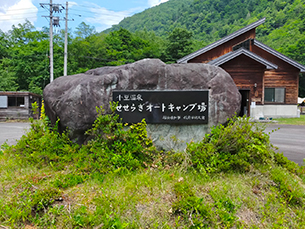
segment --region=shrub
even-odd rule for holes
[[[79,146],[71,141],[68,136],[68,133],[64,132],[65,133],[60,134],[58,130],[58,120],[55,126],[51,127],[47,118],[40,120],[34,120],[30,118],[31,126],[28,132],[20,138],[16,145],[12,146],[4,145],[5,152],[16,157],[20,159],[21,162],[26,161],[36,165],[39,167],[43,165],[48,165],[52,166],[56,164],[57,165],[53,168],[62,169],[67,162],[71,160],[72,155],[76,153],[79,148]]]
[[[91,129],[89,129],[86,133],[91,140],[87,144],[82,146],[79,153],[80,158],[77,159],[77,166],[82,169],[87,170],[93,170],[101,172],[129,170],[133,170],[144,166],[151,162],[156,151],[156,150],[151,141],[147,136],[146,128],[146,124],[143,119],[141,123],[133,124],[127,127],[127,124],[124,125],[120,122],[119,115],[115,114],[114,112],[110,114],[105,114],[103,108],[97,108],[98,115]],[[111,105],[113,112],[116,105]],[[85,165],[83,160],[79,160],[83,157],[85,157]]]
[[[146,124],[144,120],[140,123],[127,126],[121,123],[118,115],[114,113],[109,114],[105,114],[101,106],[97,111],[98,115],[92,127],[86,133],[90,139],[87,143],[81,146],[71,141],[68,136],[68,132],[59,133],[58,128],[59,119],[53,127],[51,127],[47,118],[43,113],[42,120],[37,120],[30,119],[31,123],[31,129],[19,140],[15,146],[4,145],[3,148],[7,155],[12,155],[20,159],[21,163],[25,160],[38,166],[49,165],[55,169],[60,170],[65,168],[65,166],[76,166],[79,171],[79,176],[82,177],[82,173],[105,173],[111,171],[117,171],[133,170],[138,168],[147,166],[147,164],[151,162],[156,151],[151,140],[147,137]],[[58,186],[67,187],[71,185],[64,182],[58,181]],[[75,182],[80,182],[83,180],[78,177]],[[110,105],[114,112],[115,104]]]
[[[252,165],[261,164],[271,164],[274,160],[274,151],[269,139],[269,135],[263,132],[265,128],[249,121],[249,118],[238,118],[236,117],[229,120],[226,126],[220,125],[213,127],[210,134],[206,134],[205,138],[201,142],[188,144],[187,151],[189,152],[192,163],[194,167],[204,173],[227,171],[248,171]]]
[[[292,173],[299,175],[303,175],[305,172],[305,166],[300,166],[294,162],[289,160],[288,158],[283,155],[283,153],[276,153],[275,156],[275,163],[280,166],[284,168],[285,168]]]

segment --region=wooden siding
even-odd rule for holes
[[[266,50],[261,49],[258,47],[254,45],[253,45],[252,49],[253,53],[255,53],[265,59],[277,65],[278,67],[277,71],[286,71],[297,72],[301,71],[299,69],[284,61],[270,53],[265,51]]]
[[[268,60],[277,65],[278,65],[278,69],[273,70],[271,71],[267,71],[265,72],[264,81],[265,87],[270,88],[281,87],[286,89],[285,100],[285,104],[297,104],[298,93],[299,79],[299,69],[298,69],[284,61],[269,53],[264,50],[263,50],[256,46],[253,46],[253,52]]]
[[[264,83],[266,88],[275,88],[277,87],[281,88],[285,88],[285,104],[297,104],[298,96],[298,72],[294,72],[274,71],[267,71],[265,72]]]
[[[0,111],[0,119],[4,120],[7,119],[27,119],[31,117],[31,110],[26,108],[12,107],[8,107],[10,108],[1,108]]]
[[[251,91],[249,96],[250,100],[249,103],[254,102],[258,104],[263,104],[263,91],[264,85],[263,77],[265,69],[265,66],[259,63],[244,55],[242,55],[222,65],[221,67],[230,74],[234,81],[238,89],[247,89]],[[255,83],[257,85],[255,88]]]
[[[274,88],[278,87],[285,88],[285,104],[297,104],[299,81],[299,69],[284,61],[272,54],[252,44],[250,46],[250,51],[256,54],[278,66],[278,69],[272,70],[266,70],[265,66],[243,55],[225,63],[220,66],[230,74],[239,89],[245,89],[250,90],[250,103],[255,101],[258,104],[264,104],[264,88]],[[237,45],[237,44],[250,38],[255,38],[255,28],[227,42],[188,61],[190,63],[206,63],[232,51],[233,46]],[[255,82],[257,85],[256,89],[254,86]]]
[[[227,42],[220,46],[216,47],[213,49],[204,53],[203,54],[188,61],[188,63],[206,63],[219,57],[227,53],[232,51],[233,46],[234,46],[237,44],[250,38],[255,38],[255,29],[253,29],[249,31]]]

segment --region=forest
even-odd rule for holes
[[[167,2],[148,9],[131,17],[126,18],[111,28],[100,33],[95,32],[95,28],[83,22],[73,31],[69,30],[68,47],[68,75],[81,73],[93,68],[126,64],[145,58],[158,58],[167,63],[173,63],[178,59],[223,37],[261,18],[266,17],[266,22],[257,28],[257,39],[265,44],[304,65],[305,65],[305,0],[280,0],[272,1],[264,0],[260,1],[256,0],[171,0]],[[24,24],[15,25],[7,32],[0,31],[0,91],[30,91],[35,93],[42,94],[43,89],[49,82],[49,43],[48,28],[39,31],[27,20]],[[54,36],[54,79],[63,75],[64,61],[64,30]],[[300,80],[299,97],[305,97],[305,76],[301,75]]]

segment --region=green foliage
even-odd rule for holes
[[[10,152],[10,151],[14,152],[14,156],[18,158],[22,164],[25,161],[35,164],[39,167],[47,165],[54,166],[52,165],[56,164],[56,169],[62,169],[65,165],[65,164],[71,160],[71,155],[75,154],[78,150],[79,146],[71,142],[69,138],[67,133],[60,134],[58,131],[58,125],[59,119],[54,127],[50,127],[47,118],[43,120],[36,120],[30,119],[31,123],[31,127],[27,134],[22,136],[15,146],[8,146],[7,144],[5,151]]]
[[[151,140],[147,137],[146,124],[144,120],[140,123],[131,125],[126,129],[119,119],[119,115],[114,113],[115,105],[112,105],[113,114],[105,114],[103,108],[97,108],[98,116],[93,125],[92,129],[89,130],[85,133],[92,138],[89,142],[80,149],[80,155],[87,155],[86,164],[83,164],[83,160],[78,160],[77,166],[82,167],[86,170],[95,170],[103,173],[108,171],[133,170],[142,167],[147,163],[151,163],[155,152],[155,149]]]
[[[77,37],[79,37],[83,39],[87,38],[95,34],[96,34],[96,32],[94,26],[87,25],[85,22],[81,22],[79,26],[77,27],[76,28],[75,35],[76,33]]]
[[[55,179],[52,183],[53,183],[54,187],[65,189],[70,188],[68,187],[73,187],[84,182],[88,179],[88,175],[80,173],[69,173],[64,175],[62,174]]]
[[[180,28],[176,28],[168,35],[167,40],[167,46],[165,50],[166,57],[165,58],[167,61],[174,62],[179,59],[191,53],[192,49],[193,40],[192,39],[193,34],[186,29]]]
[[[24,184],[21,188],[23,189],[18,194],[1,206],[0,215],[0,221],[9,221],[13,226],[15,222],[19,223],[23,222],[23,223],[34,220],[37,217],[42,214],[50,208],[53,203],[61,197],[61,194],[59,190],[53,188],[41,189],[35,189],[35,187],[30,184]]]
[[[305,168],[304,166],[298,166],[295,162],[291,161],[281,153],[277,153],[274,155],[275,163],[278,165],[285,168],[292,173],[299,175],[304,174]]]
[[[12,70],[11,62],[8,58],[4,58],[1,60],[0,67],[1,65],[0,72],[1,79],[0,84],[0,91],[16,91],[18,88],[19,87],[17,83],[17,77]]]
[[[105,38],[107,57],[111,60],[116,60],[108,63],[111,65],[121,65],[126,63],[130,63],[147,57],[156,57],[158,56],[153,56],[149,53],[152,51],[149,42],[139,37],[125,29],[122,28],[117,31],[112,32]]]
[[[76,145],[69,140],[67,133],[59,134],[57,126],[50,127],[43,111],[41,121],[32,121],[31,128],[14,146],[2,145],[3,151],[0,151],[0,188],[0,219],[1,225],[22,229],[26,224],[39,228],[205,228],[303,228],[305,220],[304,208],[305,198],[304,182],[301,178],[305,175],[304,168],[288,161],[283,155],[274,153],[266,133],[262,132],[263,128],[257,127],[246,118],[236,118],[229,120],[226,126],[220,125],[212,129],[212,133],[199,143],[190,143],[186,152],[157,152],[147,136],[145,121],[132,125],[123,125],[115,113],[106,114],[102,108],[97,108],[98,116],[92,128],[87,131],[88,141],[84,146]],[[113,111],[116,104],[111,104]]]
[[[144,167],[151,163],[156,152],[151,140],[147,137],[146,124],[144,120],[140,123],[131,125],[127,128],[121,123],[117,114],[113,113],[109,114],[105,114],[103,108],[97,108],[98,115],[91,129],[86,132],[90,140],[85,144],[80,146],[70,140],[68,132],[59,133],[58,129],[59,119],[54,127],[50,127],[47,118],[43,120],[35,121],[31,118],[31,127],[28,133],[22,137],[15,146],[5,146],[5,152],[13,152],[16,157],[21,161],[25,160],[38,166],[49,165],[55,169],[61,170],[65,167],[73,163],[81,174],[77,175],[71,175],[69,183],[68,178],[64,178],[55,182],[57,187],[61,187],[65,188],[78,183],[82,183],[84,179],[82,173],[106,173],[112,171],[119,172],[129,170],[134,170],[138,168]],[[113,104],[112,109],[115,109]]]
[[[249,171],[252,165],[272,164],[274,159],[274,151],[272,150],[272,146],[269,139],[269,135],[263,132],[264,128],[257,125],[249,121],[249,118],[236,118],[230,119],[226,125],[219,125],[212,128],[211,133],[206,135],[202,141],[197,143],[190,143],[187,148],[187,150],[190,154],[191,160],[195,168],[204,173],[210,173],[228,171],[243,171],[241,172]]]
[[[297,205],[302,206],[304,205],[305,197],[305,191],[304,186],[300,185],[301,180],[300,180],[295,176],[291,174],[289,174],[286,170],[281,167],[278,167],[271,170],[271,176],[273,180],[277,185],[277,187],[287,203],[293,205]]]
[[[32,109],[31,109],[34,115],[38,116],[39,114],[39,108],[37,102],[35,102],[30,105],[32,105]]]
[[[204,203],[202,198],[196,197],[189,185],[185,183],[176,183],[174,187],[174,191],[178,199],[174,202],[172,207],[175,214],[181,214],[185,219],[190,221],[190,228],[198,228],[196,227],[205,228],[209,228],[211,225],[212,205],[208,203]]]
[[[179,214],[183,216],[188,222],[189,220],[190,228],[206,228],[215,227],[217,224],[223,228],[229,228],[233,226],[236,220],[235,214],[237,211],[237,207],[229,197],[220,195],[218,190],[211,190],[210,195],[214,202],[208,202],[206,198],[200,198],[196,196],[194,192],[191,188],[189,184],[183,182],[179,182],[174,185],[174,191],[176,195],[177,199],[173,204],[172,208],[175,214]]]

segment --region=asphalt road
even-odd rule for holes
[[[291,160],[301,165],[303,164],[303,160],[305,157],[305,126],[285,125],[272,124],[268,124],[266,128],[266,133],[270,132],[270,137],[271,143],[275,146],[279,148],[279,152],[283,152],[286,157]],[[31,125],[28,123],[0,123],[0,147],[6,140],[10,144],[15,144],[16,140],[20,138]],[[272,130],[279,129],[277,128],[281,128],[279,130],[272,132]]]
[[[10,123],[0,122],[0,146],[5,142],[6,142],[11,145],[16,143],[16,140],[20,139],[20,138],[26,131],[30,126],[30,123]]]
[[[303,160],[305,157],[305,126],[287,125],[272,124],[268,124],[266,130],[267,133],[270,132],[270,140],[273,145],[279,148],[278,152],[283,152],[284,156],[300,165],[303,165]],[[278,128],[280,128],[279,130],[272,132],[271,131]]]

